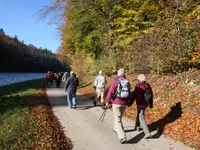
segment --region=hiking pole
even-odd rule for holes
[[[99,120],[100,122],[100,119],[102,123],[103,122],[106,112],[110,105],[111,103],[112,105],[111,99],[110,101],[109,99],[108,104],[106,104],[106,107],[105,107],[103,112]],[[113,95],[112,93],[111,96]]]
[[[104,109],[104,110],[100,118],[99,117],[99,121],[103,122],[104,118],[106,114],[107,108],[108,108],[107,105]]]
[[[99,117],[99,121],[103,122],[106,112],[106,109],[105,109],[102,114],[100,118]]]

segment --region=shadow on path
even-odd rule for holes
[[[92,84],[92,82],[86,83],[88,82],[82,82],[78,87],[78,89],[86,87]]]
[[[150,124],[149,126],[150,130],[154,131],[157,130],[157,133],[150,138],[158,138],[163,134],[165,126],[170,123],[174,122],[175,121],[179,118],[181,117],[182,113],[182,111],[181,102],[176,103],[174,106],[171,107],[171,111],[167,114],[161,119],[157,120],[157,121]]]
[[[85,97],[87,96],[82,95],[78,95],[77,93],[76,98],[77,105],[76,109],[79,110],[84,110],[89,109],[93,107],[94,107],[91,99],[87,98]],[[67,96],[66,94],[64,95],[58,95],[54,96],[52,95],[53,98],[50,98],[50,101],[52,105],[56,107],[57,106],[65,106],[67,107],[68,105],[67,100]],[[48,96],[51,97],[51,95]],[[59,90],[61,89],[56,89]]]
[[[181,117],[182,113],[182,111],[181,102],[176,103],[173,107],[172,105],[170,112],[167,114],[162,118],[150,124],[149,127],[150,131],[154,131],[157,130],[157,133],[152,136],[151,139],[159,138],[163,133],[164,131],[164,129],[166,125],[175,121],[179,118]],[[140,133],[131,139],[126,142],[128,143],[138,143],[144,136],[144,132],[142,132]]]

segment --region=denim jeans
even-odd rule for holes
[[[53,80],[50,80],[50,86],[53,87]]]
[[[70,108],[73,106],[71,105],[76,105],[76,94],[74,93],[67,93],[67,95],[68,107]]]
[[[50,88],[50,81],[48,79],[46,82],[46,87],[49,88]]]

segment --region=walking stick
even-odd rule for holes
[[[108,105],[105,106],[107,107],[105,107],[103,112],[100,118],[99,117],[99,122],[101,120],[102,123],[106,114],[107,109],[109,108],[109,104],[113,104],[111,102],[111,100],[113,97],[113,94],[111,94],[111,96],[112,98],[109,100]]]
[[[106,107],[103,112],[100,118],[99,117],[99,121],[103,122],[105,115],[106,115],[107,107]]]

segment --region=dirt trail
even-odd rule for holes
[[[125,144],[120,144],[119,140],[116,135],[112,130],[113,118],[112,113],[109,109],[107,112],[103,123],[99,121],[99,119],[103,111],[100,107],[92,107],[92,101],[86,97],[79,94],[77,96],[77,109],[69,109],[67,106],[66,94],[62,88],[48,88],[47,91],[48,98],[53,107],[54,114],[56,115],[64,128],[66,136],[71,138],[74,145],[74,150],[192,150],[188,147],[179,142],[175,142],[172,140],[163,136],[163,135],[159,137],[151,139],[143,139],[144,135],[142,131],[133,131],[134,126],[134,122],[126,118],[123,118],[124,127],[127,135],[128,142]],[[152,134],[156,134],[156,130]]]

